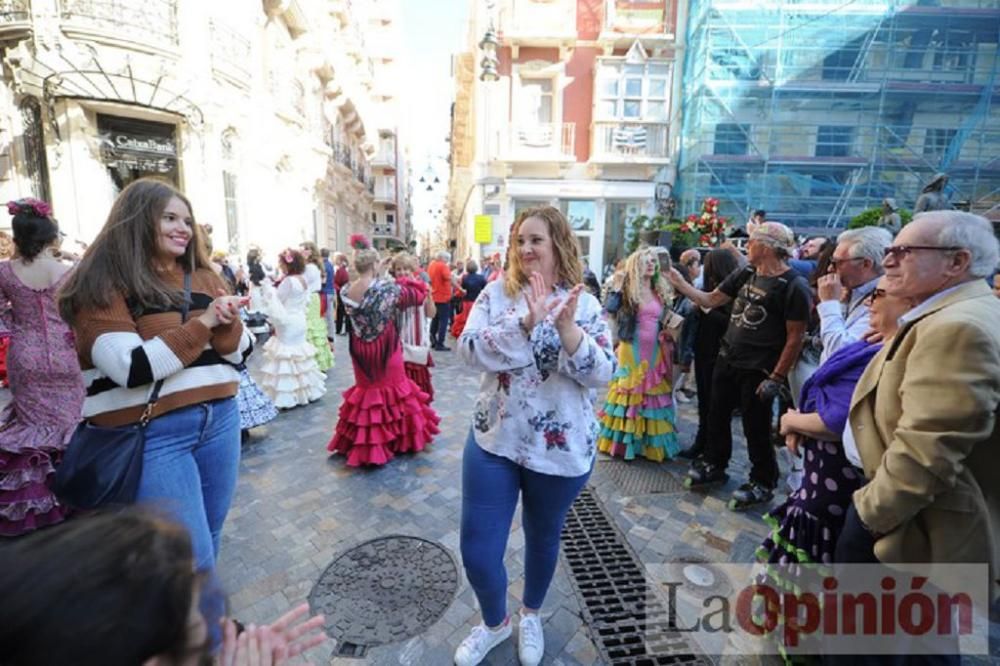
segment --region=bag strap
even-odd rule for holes
[[[157,402],[164,380],[162,379],[155,382],[140,420],[141,426],[146,426],[151,418],[153,410]],[[192,278],[190,272],[185,272],[184,277],[184,299],[181,308],[182,324],[186,323],[189,313],[191,298],[191,284]]]

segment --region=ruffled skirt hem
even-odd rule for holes
[[[382,465],[392,460],[395,454],[422,451],[439,431],[439,417],[428,404],[429,398],[413,381],[404,377],[401,383],[389,386],[365,387],[354,386],[344,392],[336,428],[327,451],[345,455],[347,466]]]

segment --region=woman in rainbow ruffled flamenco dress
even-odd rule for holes
[[[288,409],[315,401],[325,394],[325,375],[319,370],[315,357],[316,351],[306,338],[307,327],[306,312],[312,294],[304,277],[305,260],[301,252],[288,248],[279,255],[279,267],[285,275],[277,289],[266,283],[262,284],[263,309],[274,327],[274,334],[263,347],[264,361],[261,368],[260,387],[279,409]]]
[[[630,460],[637,455],[659,462],[675,456],[679,450],[675,429],[675,413],[672,399],[673,339],[670,334],[672,290],[661,274],[658,254],[654,249],[644,248],[630,255],[626,261],[623,279],[615,278],[604,309],[615,318],[619,340],[617,351],[618,369],[610,383],[605,405],[598,414],[601,428],[598,444],[599,451]]]
[[[340,294],[352,326],[349,345],[356,383],[344,393],[334,434],[328,446],[329,451],[345,455],[347,466],[383,465],[399,453],[418,452],[424,449],[438,432],[439,417],[429,405],[429,397],[405,374],[401,341],[396,322],[401,309],[423,304],[427,294],[427,285],[420,281],[408,280],[398,284],[392,278],[380,276],[379,255],[364,236],[355,235],[349,240],[354,252],[354,262],[357,280],[342,287]]]

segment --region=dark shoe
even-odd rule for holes
[[[443,346],[438,346],[433,348],[434,350],[444,352],[450,352],[451,348],[441,345]]]
[[[729,479],[728,475],[724,469],[701,460],[695,460],[692,464],[684,481],[684,487],[690,489],[703,488],[724,483]]]
[[[729,505],[730,510],[742,510],[756,505],[768,503],[773,499],[773,489],[768,488],[754,481],[751,481],[743,485],[733,492]]]

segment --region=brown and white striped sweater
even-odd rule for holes
[[[236,366],[244,361],[252,349],[252,340],[239,321],[209,329],[197,317],[209,307],[218,289],[226,289],[222,280],[210,269],[201,269],[192,274],[191,303],[187,322],[183,323],[180,309],[146,310],[133,317],[124,294],[117,294],[106,308],[79,312],[73,327],[86,390],[82,416],[100,426],[117,426],[138,422],[156,380],[165,380],[153,412],[154,417],[193,404],[236,396],[240,377]],[[183,273],[179,266],[164,279],[170,285],[183,290]]]

